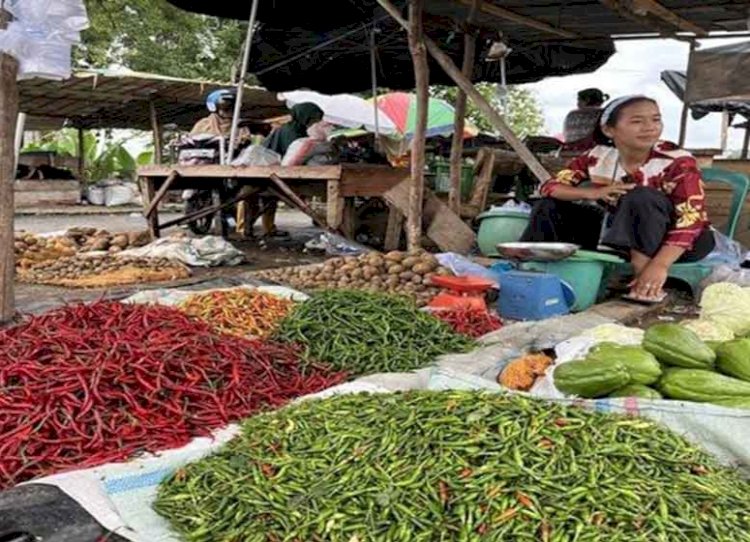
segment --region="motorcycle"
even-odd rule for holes
[[[172,146],[179,165],[210,165],[224,163],[227,141],[224,137],[207,134],[186,135],[177,139]],[[214,190],[206,189],[187,189],[182,192],[182,199],[184,203],[184,215],[187,216],[215,205]],[[205,235],[210,233],[215,217],[215,213],[188,223],[189,228],[195,235]],[[222,215],[222,231],[225,235],[228,230],[229,211],[224,211]],[[223,185],[218,189],[220,200],[228,191],[228,187]]]

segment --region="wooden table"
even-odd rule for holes
[[[194,220],[195,216],[182,218],[163,224],[158,223],[158,205],[169,190],[201,189],[205,190],[216,189],[222,181],[230,179],[242,186],[253,187],[254,191],[213,208],[210,214],[255,195],[270,194],[279,195],[277,182],[279,178],[300,199],[318,196],[328,202],[326,222],[329,228],[339,231],[347,237],[353,237],[354,221],[354,197],[381,197],[388,191],[409,177],[409,170],[377,165],[357,164],[344,164],[329,166],[251,166],[242,167],[211,165],[188,166],[170,165],[141,167],[138,171],[144,194],[144,212],[152,235],[157,238],[161,230],[171,226]]]

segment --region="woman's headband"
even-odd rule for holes
[[[600,120],[600,124],[602,127],[606,126],[616,109],[625,103],[639,99],[651,100],[652,99],[644,95],[627,95],[615,99],[611,101],[603,108]]]

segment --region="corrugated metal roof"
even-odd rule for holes
[[[229,86],[222,83],[181,79],[134,72],[80,71],[67,80],[59,81],[32,79],[19,82],[20,110],[29,116],[28,129],[56,128],[66,123],[73,126],[85,128],[119,128],[151,130],[151,113],[150,104],[152,100],[162,125],[175,124],[181,128],[189,128],[199,119],[206,116],[205,97],[209,92]],[[287,111],[285,105],[277,99],[276,94],[258,87],[247,87],[245,91],[243,117],[249,120],[261,120],[281,115]]]

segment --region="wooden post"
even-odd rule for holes
[[[455,213],[460,214],[461,200],[463,142],[467,104],[467,97],[465,92],[459,88],[455,105],[455,112],[454,129],[450,159],[450,177],[449,206]],[[464,53],[462,71],[463,75],[471,80],[472,78],[475,59],[476,43],[476,35],[468,31],[464,35]]]
[[[157,166],[162,164],[162,159],[163,137],[161,125],[158,116],[155,103],[152,98],[149,103],[153,137],[154,153],[154,162]]]
[[[160,234],[160,228],[158,214],[158,202],[156,198],[155,182],[153,177],[141,177],[141,185],[143,192],[144,215],[147,219],[149,230],[153,239],[159,238]]]
[[[692,54],[695,50],[697,41],[691,39],[690,46],[690,50],[686,81],[685,92],[683,98],[683,106],[681,114],[680,128],[678,144],[681,148],[685,146],[687,135],[687,129],[689,109],[689,103],[686,98],[689,94],[690,78]]]
[[[327,182],[327,220],[328,228],[337,232],[340,229],[343,222],[344,208],[344,198],[341,196],[340,183],[339,179],[332,179]]]
[[[409,211],[407,219],[407,243],[409,250],[421,247],[424,192],[424,177],[426,136],[428,116],[429,90],[429,69],[427,59],[427,54],[423,40],[423,16],[424,0],[410,0],[409,7],[409,22],[408,31],[409,45],[414,67],[417,105],[415,127],[412,141],[411,160],[411,181]]]
[[[404,221],[404,216],[395,205],[389,205],[389,212],[385,238],[384,241],[384,249],[387,251],[398,250],[401,242],[401,232],[403,231]]]
[[[722,154],[726,151],[728,143],[728,136],[730,121],[730,116],[728,111],[723,111],[722,114],[721,135],[720,140],[721,141],[720,146]]]
[[[486,117],[540,181],[545,182],[550,178],[549,174],[534,155],[521,141],[508,126],[502,116],[493,107],[476,89],[470,80],[465,77],[449,56],[444,53],[434,41],[425,36],[423,41],[428,51],[446,73],[456,84],[459,88],[463,90],[477,107]],[[396,20],[403,29],[408,30],[410,25],[401,15],[401,11],[388,0],[377,0],[380,5]]]
[[[14,277],[15,265],[14,242],[14,184],[15,172],[13,168],[15,160],[15,134],[19,104],[17,83],[18,61],[10,55],[2,54],[0,58],[0,323],[8,322],[15,316],[14,299]]]
[[[78,177],[79,181],[83,181],[85,172],[85,147],[84,130],[80,126],[77,130],[77,163]]]
[[[748,158],[748,152],[750,145],[750,119],[748,119],[743,142],[742,152],[741,156],[743,160]]]

